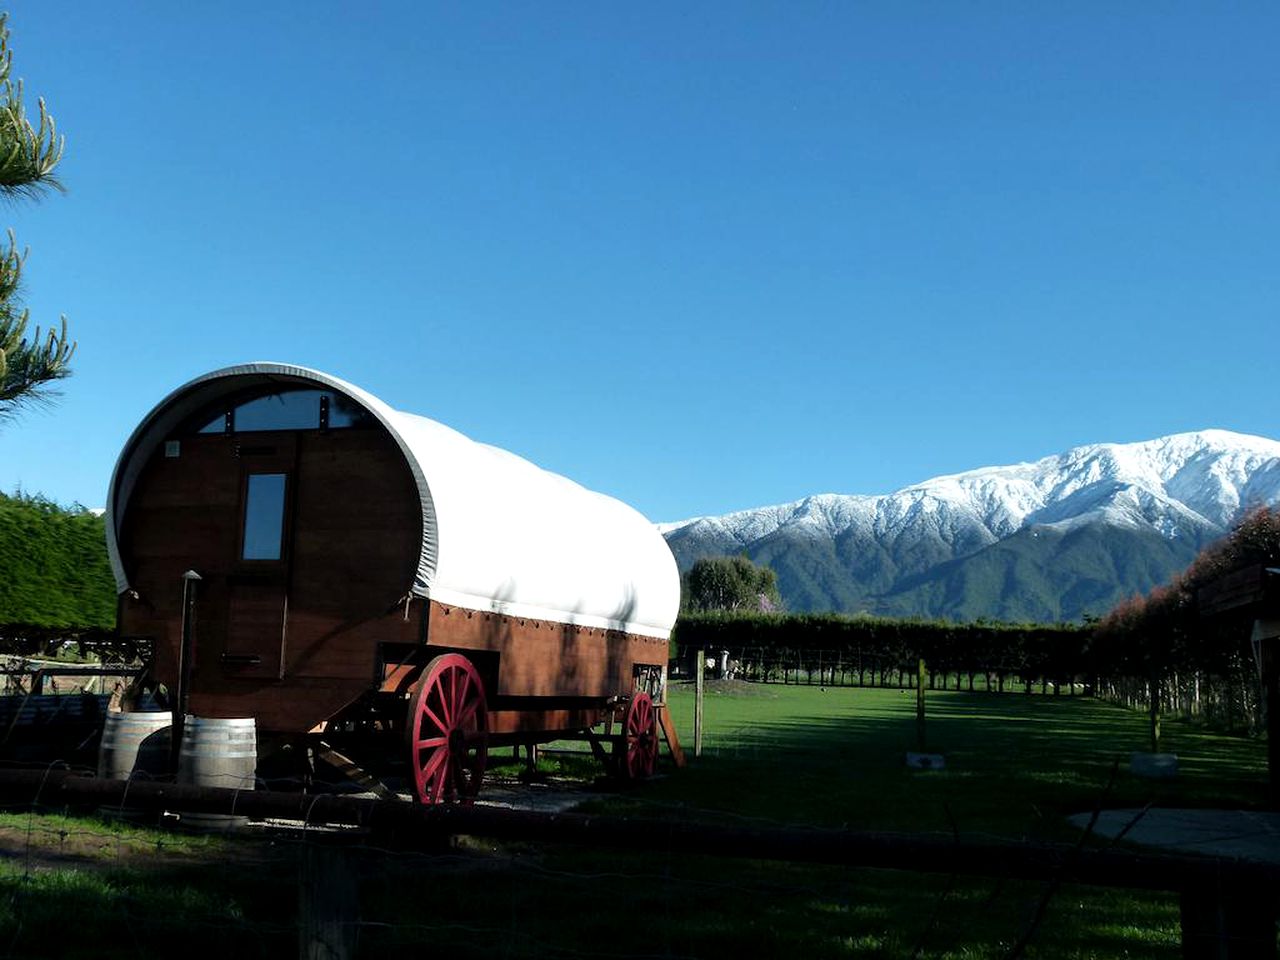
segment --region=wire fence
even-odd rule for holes
[[[1267,712],[1257,665],[1243,655],[1228,656],[1219,672],[1196,671],[1174,672],[1156,682],[1141,676],[1104,676],[980,667],[936,669],[926,664],[925,677],[926,689],[1048,696],[1093,696],[1135,711],[1149,712],[1153,696],[1157,698],[1160,715],[1193,721],[1224,732],[1258,734],[1265,728]],[[702,666],[709,677],[754,683],[830,687],[914,689],[918,681],[918,664],[888,655],[840,649],[800,649],[782,652],[766,647],[743,647],[706,651]],[[673,664],[672,677],[688,677],[698,668],[693,659]]]
[[[1175,672],[1154,682],[1146,677],[1120,677],[1100,679],[1096,684],[1096,693],[1102,699],[1136,710],[1149,712],[1154,696],[1160,715],[1193,721],[1222,731],[1258,734],[1266,728],[1266,705],[1259,672],[1253,662],[1243,657],[1231,657],[1224,669],[1216,674],[1199,671]]]
[[[266,820],[230,835],[195,834],[110,819],[83,807],[10,802],[0,809],[0,956],[164,957],[230,951],[245,957],[386,956],[392,950],[492,957],[948,956],[1017,957],[1034,942],[1037,956],[1177,956],[1188,904],[1175,893],[1074,885],[1089,872],[1071,861],[1084,847],[1044,854],[1058,862],[1036,866],[1038,857],[1013,858],[1005,875],[992,866],[991,843],[954,824],[951,838],[888,838],[878,848],[877,868],[813,860],[836,859],[826,848],[834,834],[794,832],[794,845],[783,852],[771,830],[790,827],[782,821],[724,815],[691,831],[687,806],[646,805],[648,841],[628,846],[609,833],[626,825],[599,819],[599,843],[492,837],[487,829],[422,833]],[[1225,874],[1215,878],[1240,904],[1257,906],[1258,893],[1274,898],[1274,890],[1256,882],[1253,895]],[[734,850],[694,841],[700,830],[741,837],[747,848]],[[1141,874],[1113,869],[1091,883],[1142,886]],[[138,786],[111,808],[157,809]],[[39,795],[52,800],[59,771],[41,771]],[[1274,911],[1261,906],[1256,916],[1269,920],[1274,950]],[[1167,889],[1171,880],[1157,871],[1147,885]],[[1246,943],[1238,922],[1229,936]],[[502,811],[488,811],[489,822],[502,822]]]

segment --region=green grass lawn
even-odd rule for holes
[[[1162,748],[1179,754],[1180,776],[1172,781],[1138,780],[1127,773],[1129,754],[1147,748],[1146,716],[1086,697],[928,691],[927,696],[927,747],[946,756],[946,770],[922,772],[905,767],[905,752],[917,749],[914,690],[733,684],[706,692],[704,756],[687,771],[643,791],[643,801],[780,821],[862,829],[953,832],[1074,839],[1064,815],[1094,809],[1118,760],[1121,766],[1105,805],[1109,807],[1145,806],[1241,807],[1262,805],[1266,778],[1265,745],[1258,741],[1218,735],[1184,723],[1165,722]],[[674,720],[691,753],[693,702],[692,687],[680,686],[669,697]]]
[[[632,856],[604,850],[464,841],[449,853],[357,848],[348,862],[360,888],[359,956],[384,957],[431,952],[457,957],[879,957],[1002,958],[1028,927],[1045,888],[1037,884],[693,857],[657,850]],[[945,771],[911,772],[902,757],[915,743],[914,697],[895,690],[730,685],[708,692],[704,757],[626,792],[603,794],[589,805],[597,811],[731,823],[737,821],[1073,840],[1065,815],[1094,808],[1116,760],[1145,745],[1145,718],[1086,698],[930,692],[928,747],[947,756]],[[246,957],[291,955],[296,949],[298,843],[182,845],[150,869],[143,854],[155,835],[128,829],[105,834],[132,852],[123,867],[111,862],[108,842],[95,864],[24,863],[21,855],[0,869],[0,956],[167,957],[208,947]],[[1179,957],[1176,897],[1069,886],[1058,891],[1026,955],[1044,958]],[[1183,775],[1169,783],[1134,780],[1122,765],[1106,805],[1258,806],[1263,799],[1264,744],[1167,723],[1167,747],[1180,755]],[[85,833],[91,849],[99,828],[90,820],[58,820],[19,814],[0,824],[11,835],[25,826],[30,836]],[[671,697],[674,714],[691,753],[692,691],[679,687]]]

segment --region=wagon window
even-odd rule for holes
[[[221,433],[226,432],[226,414],[219,411],[218,415],[197,431],[202,434]]]
[[[281,554],[285,501],[286,474],[249,474],[247,483],[244,522],[242,558],[246,560],[280,560]]]
[[[320,426],[320,397],[317,391],[295,391],[269,394],[239,405],[234,412],[234,428],[236,432],[272,430],[315,429]]]
[[[334,428],[340,428],[370,426],[374,421],[371,413],[361,405],[341,394],[325,394],[328,401],[328,419],[327,426]]]
[[[208,410],[193,418],[187,429],[200,434],[236,433],[262,431],[337,429],[374,426],[375,419],[362,405],[339,393],[331,391],[285,389],[272,392],[238,402],[225,403],[214,410]]]

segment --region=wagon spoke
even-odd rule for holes
[[[452,717],[455,724],[460,726],[462,722],[460,714],[466,701],[467,694],[470,684],[470,678],[468,674],[462,671],[455,671],[460,674],[461,683],[455,691],[455,698],[452,713]]]
[[[454,704],[456,677],[456,671],[450,669],[438,681],[441,711],[447,723],[446,730],[451,729],[453,724]],[[445,689],[446,678],[448,686],[447,695]]]
[[[441,749],[435,751],[423,765],[419,779],[421,794],[428,794],[433,791],[433,787],[438,785],[445,761],[449,759],[449,750]]]
[[[422,772],[424,780],[430,779],[439,769],[444,762],[448,759],[449,753],[448,749],[436,749],[431,755],[424,764],[422,768]]]
[[[446,735],[451,728],[441,720],[424,700],[421,706],[422,713],[428,717],[440,733]]]
[[[447,737],[440,736],[416,741],[416,746],[419,750],[444,746],[447,742]]]
[[[425,785],[430,784],[439,772],[442,766],[448,758],[449,752],[446,748],[441,748],[434,751],[430,757],[421,768],[421,782]]]
[[[457,718],[456,725],[459,728],[465,728],[472,719],[474,719],[482,703],[477,699],[473,699],[465,705]]]

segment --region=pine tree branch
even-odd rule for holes
[[[63,156],[65,139],[57,134],[56,124],[43,99],[37,99],[39,118],[38,125],[33,125],[25,110],[22,81],[11,79],[12,53],[8,46],[7,14],[0,14],[0,193],[12,197],[37,198],[49,189],[63,190],[53,171]]]
[[[65,316],[58,327],[43,333],[38,326],[31,337],[26,336],[30,316],[20,300],[22,271],[28,251],[19,248],[14,233],[10,229],[8,248],[0,248],[0,421],[13,415],[22,403],[48,404],[57,395],[51,385],[71,374],[69,364],[77,345],[69,339]],[[15,198],[37,198],[51,189],[63,190],[54,172],[63,155],[64,140],[57,132],[55,122],[42,99],[38,99],[38,123],[33,124],[25,112],[22,81],[11,79],[12,53],[8,45],[7,14],[0,14],[0,196]]]

